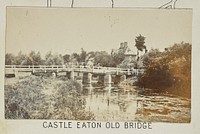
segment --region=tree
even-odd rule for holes
[[[42,64],[42,60],[40,52],[35,53],[35,51],[31,51],[27,56],[26,54],[26,59],[23,63],[23,65],[41,65]]]
[[[80,55],[76,53],[73,53],[70,57],[70,61],[73,65],[77,65],[80,61]]]
[[[70,62],[70,55],[68,54],[66,54],[63,56],[64,64]]]
[[[141,51],[146,50],[146,46],[144,45],[146,37],[145,37],[140,34],[138,37],[137,35],[135,40],[136,44],[135,45],[139,51]]]
[[[22,54],[21,50],[16,57],[15,62],[16,65],[23,65],[26,61],[26,55]]]
[[[144,87],[155,89],[166,90],[172,92],[172,93],[187,97],[190,97],[191,91],[191,44],[187,43],[182,43],[178,44],[175,44],[171,47],[167,48],[165,52],[159,52],[158,50],[150,51],[148,54],[148,64],[144,64],[145,66],[145,71],[144,73],[139,79],[140,84]]]
[[[123,68],[130,68],[128,69],[132,68],[136,68],[137,64],[136,61],[132,61],[134,60],[130,61],[129,59],[124,59],[118,66],[118,67]]]
[[[87,52],[82,48],[81,48],[80,61],[78,62],[85,62],[87,56]]]
[[[54,54],[53,57],[54,65],[62,65],[64,61],[63,60],[63,56],[61,54],[57,55],[59,54]]]
[[[124,53],[120,52],[118,53],[112,54],[112,57],[115,64],[114,66],[116,67],[118,65],[125,59],[125,57]]]
[[[143,65],[146,66],[148,66],[151,60],[151,59],[155,59],[155,58],[160,56],[162,53],[157,49],[151,49],[150,51],[141,57],[143,61]]]
[[[22,52],[20,51],[17,56],[12,55],[14,54],[7,53],[5,56],[5,64],[8,65],[39,65],[43,64],[43,60],[42,60],[40,52],[35,53],[35,51],[31,51],[28,55],[26,54],[22,54]]]
[[[14,55],[10,53],[6,53],[5,58],[5,65],[14,65],[15,63],[15,56]]]
[[[34,58],[35,63],[38,65],[42,65],[43,63],[43,62],[40,52],[38,51]]]
[[[99,65],[100,64],[102,66],[110,67],[114,66],[114,64],[112,56],[107,53],[108,52],[103,51],[97,52],[99,51],[95,52],[94,63],[95,65]]]
[[[54,54],[54,56],[50,50],[45,56],[45,65],[62,65],[63,63],[63,59],[62,55]]]
[[[53,65],[54,64],[53,60],[53,56],[51,51],[49,51],[45,56],[45,65]]]
[[[95,56],[95,52],[93,51],[87,53],[86,61],[87,61],[91,58],[94,58]]]

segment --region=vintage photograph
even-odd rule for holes
[[[163,9],[102,8],[50,8],[16,7],[7,7],[6,24],[5,77],[4,89],[5,119],[25,119],[78,120],[101,121],[124,121],[149,122],[190,123],[191,119],[191,76],[192,22],[192,10],[188,9],[175,9],[171,10]]]

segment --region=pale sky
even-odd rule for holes
[[[46,54],[48,51],[52,51],[53,53],[68,54],[75,52],[79,53],[83,47],[87,52],[92,51],[104,51],[111,52],[111,49],[118,49],[121,42],[128,42],[128,45],[131,49],[135,44],[135,36],[142,35],[146,37],[146,45],[148,49],[155,48],[162,50],[166,47],[182,41],[192,43],[192,10],[185,9],[173,10],[149,9],[113,8],[115,9],[107,8],[35,8],[26,8],[28,7],[20,8],[19,7],[13,8],[9,7],[7,10],[7,20],[6,43],[6,52],[17,54],[20,50],[24,53],[28,53],[32,50],[36,51],[40,51],[42,55]]]

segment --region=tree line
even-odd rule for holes
[[[13,55],[12,53],[6,53],[5,58],[5,65],[56,65],[73,64],[78,65],[83,64],[85,65],[90,61],[95,65],[105,66],[110,67],[125,66],[127,65],[120,65],[125,58],[125,54],[127,47],[128,46],[122,46],[124,47],[120,47],[116,53],[109,53],[105,51],[92,51],[88,52],[81,48],[81,53],[66,54],[64,55],[58,54],[54,54],[50,51],[47,53],[46,53],[44,58],[41,57],[41,53],[38,51],[39,52],[31,51],[30,53],[26,54],[25,54],[20,51],[17,55]],[[145,44],[144,46],[145,41],[145,37],[141,35],[135,37],[135,46],[138,50],[139,51],[143,51],[143,50],[147,51],[146,48]],[[129,63],[125,63],[123,64],[127,64]]]
[[[85,65],[90,61],[92,61],[94,65],[98,65],[111,67],[115,67],[124,60],[124,53],[119,52],[119,53],[112,55],[105,51],[92,51],[88,52],[86,51],[82,48],[80,53],[66,54],[64,55],[52,53],[51,51],[45,54],[44,58],[43,59],[40,52],[31,51],[30,53],[26,54],[22,53],[21,51],[16,55],[15,55],[11,53],[6,53],[5,58],[5,65],[65,65],[69,64],[80,65]]]
[[[145,50],[146,53],[140,58],[142,62],[145,69],[144,73],[138,76],[138,85],[146,88],[167,90],[175,94],[180,94],[184,96],[190,97],[191,93],[191,44],[182,42],[173,45],[167,48],[163,52],[157,49],[152,49],[147,52],[147,47],[143,44],[145,44],[145,37],[141,35],[135,37],[135,46],[139,52]],[[64,54],[66,55],[57,54],[53,54],[50,50],[42,59],[40,52],[31,51],[30,53],[26,54],[19,52],[16,56],[10,53],[6,53],[5,58],[5,64],[8,65],[67,65],[71,64],[76,65],[87,65],[91,61],[94,66],[119,67],[123,67],[127,68],[130,63],[125,60],[125,53],[127,46],[120,47],[117,52],[113,53],[109,53],[105,51],[93,51],[87,52],[82,48],[80,53]],[[134,64],[138,64],[136,60]]]

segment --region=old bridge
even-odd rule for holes
[[[73,80],[76,79],[77,76],[82,76],[82,83],[87,84],[91,84],[92,80],[92,76],[95,75],[102,79],[103,77],[104,84],[108,84],[112,83],[112,77],[122,77],[119,79],[125,80],[126,78],[126,76],[136,76],[137,74],[142,72],[142,70],[140,69],[128,69],[109,67],[96,67],[98,66],[89,67],[81,66],[67,67],[64,65],[6,65],[5,68],[5,76],[7,76],[11,75],[15,77],[19,75],[20,72],[24,72],[33,74],[40,73],[52,73],[52,76],[56,77],[59,73],[66,73],[66,77]]]

